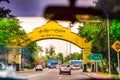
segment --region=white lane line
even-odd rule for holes
[[[25,77],[23,78],[29,78],[38,76],[46,74],[51,71],[49,70],[46,71],[46,72],[38,74],[32,75]]]
[[[63,80],[63,76],[59,76],[59,80]]]

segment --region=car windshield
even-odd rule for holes
[[[101,78],[120,78],[120,64],[119,60],[120,60],[119,54],[120,50],[120,0],[0,0],[0,80],[3,80],[2,77],[11,77],[5,80],[9,80],[13,77],[19,77],[31,80],[82,80],[90,78],[96,79],[100,77]],[[70,76],[65,75],[60,73],[68,73]]]
[[[43,65],[37,65],[37,67],[41,67]]]
[[[69,65],[64,64],[62,65],[60,66],[62,67],[69,67]]]

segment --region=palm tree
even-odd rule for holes
[[[56,55],[55,52],[55,47],[54,47],[51,45],[49,49],[47,47],[45,51],[47,55],[48,54],[51,56],[55,56]]]
[[[40,52],[40,58],[42,56],[41,53],[42,51],[43,53],[43,50],[41,46],[37,46],[37,50],[39,54]]]
[[[53,47],[52,45],[50,46],[49,55],[54,56],[55,56],[55,47]]]

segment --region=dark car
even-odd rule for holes
[[[63,64],[60,66],[59,73],[60,74],[65,73],[69,73],[67,74],[71,75],[71,68],[69,64]]]

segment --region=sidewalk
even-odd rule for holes
[[[111,76],[103,74],[91,72],[87,72],[89,73],[84,73],[96,79],[113,79],[111,80],[115,79]]]
[[[23,72],[27,72],[36,71],[33,69],[29,69],[31,70],[24,70],[16,71],[14,72],[18,73],[21,72],[19,73]]]

